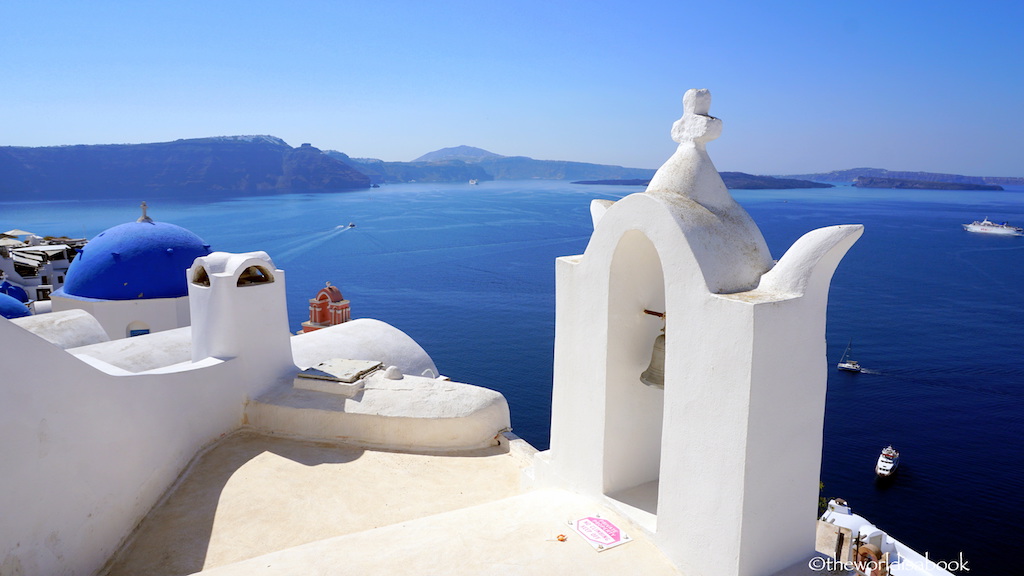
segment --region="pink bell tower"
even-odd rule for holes
[[[302,323],[302,332],[309,332],[350,321],[350,302],[344,299],[339,288],[327,282],[325,287],[318,292],[315,298],[309,300],[309,320]]]

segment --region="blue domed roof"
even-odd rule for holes
[[[28,308],[23,303],[12,297],[4,293],[0,293],[0,316],[9,319],[22,317],[30,315]]]
[[[139,221],[122,224],[104,231],[88,242],[69,266],[62,291],[66,296],[108,300],[125,300],[181,297],[187,295],[186,271],[196,258],[210,253],[210,246],[190,231],[170,223],[147,221]]]
[[[0,283],[0,293],[4,293],[18,300],[23,303],[27,303],[29,300],[27,293],[24,289],[19,286],[12,284],[9,281],[5,280]]]

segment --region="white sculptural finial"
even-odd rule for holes
[[[708,89],[690,89],[683,96],[683,116],[672,125],[672,139],[679,143],[675,153],[658,169],[644,193],[664,200],[678,218],[694,236],[693,244],[708,247],[699,251],[697,257],[709,289],[712,293],[723,294],[747,291],[757,286],[761,276],[772,267],[772,259],[766,243],[757,226],[743,208],[733,199],[707,152],[706,143],[721,136],[722,120],[709,115],[711,95]]]
[[[142,215],[137,220],[137,222],[144,223],[152,223],[153,221],[147,214],[147,205],[145,201],[141,202]]]
[[[708,114],[712,97],[708,89],[690,89],[685,94],[683,98],[684,115],[672,125],[672,139],[681,144],[693,143],[702,147],[706,142],[716,139],[721,135],[722,125],[721,120]]]

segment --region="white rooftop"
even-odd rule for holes
[[[111,576],[144,574],[156,576],[199,572],[212,575],[289,574],[586,574],[681,575],[641,531],[615,512],[581,496],[558,490],[520,491],[520,480],[532,450],[524,441],[504,439],[500,446],[463,453],[423,454],[368,450],[351,446],[289,439],[242,432],[229,436],[197,457],[161,502],[141,523],[128,544],[103,572]],[[597,514],[612,521],[634,538],[628,543],[599,553],[570,528],[567,521]]]

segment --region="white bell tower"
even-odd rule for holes
[[[813,554],[826,386],[825,315],[830,278],[842,258],[863,231],[860,225],[833,226],[807,233],[775,264],[756,224],[729,194],[706,151],[705,144],[721,135],[721,121],[709,115],[710,92],[690,89],[683,98],[684,115],[671,129],[679,149],[657,172],[646,191],[615,202],[595,201],[591,207],[595,229],[584,254],[556,260],[556,327],[551,449],[537,455],[533,477],[539,486],[559,487],[608,500],[649,532],[659,547],[687,575],[767,576],[805,560]],[[652,363],[652,346],[664,327],[664,388],[643,383],[640,376]]]
[[[284,271],[275,268],[274,263],[264,251],[237,254],[217,252],[197,258],[187,272],[192,332],[192,360],[197,361],[210,357],[226,360],[238,359],[244,362],[246,373],[256,376],[252,381],[266,381],[267,375],[289,378],[297,371],[292,358],[286,303]]]

